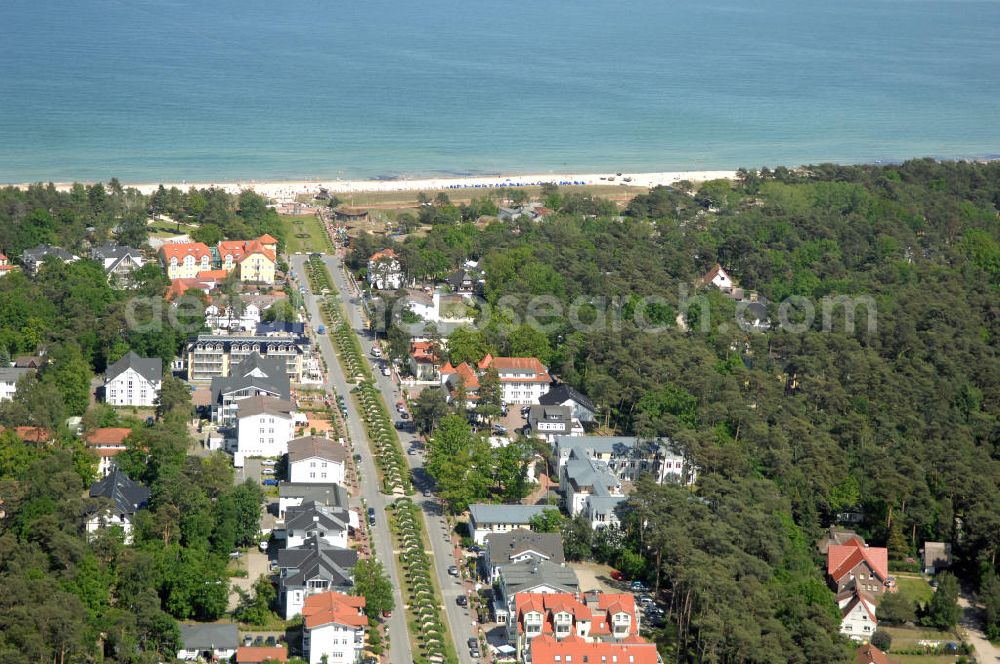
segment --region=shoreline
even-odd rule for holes
[[[461,190],[532,186],[538,186],[545,183],[555,183],[561,186],[611,186],[624,185],[640,187],[651,187],[659,185],[670,185],[683,180],[698,182],[715,179],[734,179],[736,170],[702,170],[688,171],[632,173],[622,172],[621,177],[614,173],[553,173],[543,174],[424,178],[381,180],[345,180],[335,179],[313,180],[245,180],[222,182],[162,182],[164,188],[176,187],[184,191],[190,188],[219,188],[236,195],[241,191],[250,190],[277,201],[293,201],[297,195],[318,192],[321,187],[332,193],[398,192],[449,189]],[[161,183],[122,183],[123,187],[136,189],[146,196],[155,192]],[[69,191],[75,183],[53,183],[58,191]],[[36,183],[19,183],[6,186],[24,189]],[[622,181],[630,176],[631,182]]]

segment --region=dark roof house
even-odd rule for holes
[[[133,351],[128,351],[130,352],[108,367],[105,372],[105,380],[109,382],[129,369],[132,369],[144,378],[152,382],[159,382],[162,378],[162,358],[145,358],[138,355]]]
[[[128,515],[132,515],[147,506],[150,496],[149,488],[130,479],[126,473],[116,469],[103,479],[96,482],[90,488],[89,496],[94,499],[102,498],[109,499],[118,513]]]

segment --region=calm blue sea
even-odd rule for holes
[[[566,169],[647,171],[907,159],[914,156],[991,156],[1000,152],[1000,0],[415,0],[3,0],[0,4],[0,182],[118,178],[127,181],[406,176],[434,174],[541,172]]]

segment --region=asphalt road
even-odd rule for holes
[[[433,496],[423,497],[422,490],[430,487],[429,481],[423,471],[423,453],[405,456],[410,467],[417,492],[413,499],[423,510],[428,533],[432,546],[434,565],[441,588],[450,630],[460,662],[471,663],[476,661],[471,657],[467,643],[469,638],[478,636],[478,625],[474,625],[475,616],[468,609],[457,606],[457,597],[468,593],[470,584],[464,583],[448,574],[448,567],[457,563],[459,552],[454,545],[439,502]],[[339,257],[324,255],[323,259],[345,306],[351,327],[360,338],[362,348],[370,359],[374,337],[364,324],[361,301],[346,277]],[[401,421],[393,406],[401,397],[394,377],[384,377],[379,370],[374,372],[377,384],[390,411],[394,423]],[[404,451],[410,447],[410,441],[416,437],[412,434],[401,433]]]
[[[361,480],[361,495],[368,507],[374,508],[376,515],[376,525],[372,530],[373,548],[376,558],[383,562],[393,586],[397,609],[387,621],[387,627],[390,640],[389,661],[395,664],[411,664],[413,660],[412,652],[405,622],[401,584],[394,559],[385,511],[385,507],[389,500],[378,491],[377,475],[367,435],[353,399],[349,397],[351,386],[347,384],[328,335],[317,335],[317,343],[329,368],[326,387],[344,395],[347,404],[348,416],[346,424],[354,447],[354,453],[360,454],[359,472]],[[303,255],[292,255],[291,263],[300,282],[307,290],[304,299],[311,327],[316,330],[322,322],[316,297],[310,291],[304,267],[307,257]]]

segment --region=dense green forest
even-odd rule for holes
[[[862,515],[856,527],[873,544],[888,544],[895,566],[930,539],[954,543],[960,581],[984,600],[993,634],[1000,633],[1000,494],[1000,364],[996,352],[1000,327],[1000,165],[919,161],[886,167],[822,167],[742,173],[738,181],[655,189],[624,206],[548,186],[543,202],[557,213],[540,222],[472,224],[496,202],[454,206],[444,198],[428,201],[418,216],[432,228],[397,245],[410,276],[439,278],[472,257],[486,270],[489,324],[453,335],[449,351],[454,361],[475,360],[487,352],[540,356],[561,378],[588,393],[602,409],[602,427],[621,433],[670,436],[700,468],[696,488],[641,486],[626,506],[621,532],[593,532],[575,520],[562,525],[568,557],[604,560],[667,591],[671,602],[666,627],[657,634],[666,660],[694,662],[847,662],[850,646],[837,636],[837,613],[813,542],[841,511]],[[154,662],[170,656],[177,640],[176,619],[214,619],[225,611],[225,560],[232,546],[253,540],[260,497],[256,486],[235,486],[225,458],[188,456],[188,391],[170,382],[153,426],[87,404],[90,380],[129,349],[171,359],[185,334],[170,326],[142,331],[128,322],[130,294],[110,289],[98,265],[85,260],[68,265],[49,263],[35,280],[16,273],[0,279],[0,358],[46,350],[50,362],[0,409],[0,424],[44,426],[54,432],[52,445],[25,444],[7,430],[0,443],[0,661]],[[137,246],[146,240],[149,213],[169,216],[204,241],[282,231],[257,195],[164,190],[146,198],[113,182],[60,192],[49,186],[0,190],[0,250],[16,261],[23,249],[48,241],[85,257],[87,245],[114,239]],[[82,414],[86,428],[119,425],[133,428],[123,467],[152,488],[152,505],[139,521],[133,547],[111,530],[88,544],[82,528],[83,497],[95,467],[64,420]],[[718,261],[746,288],[768,299],[772,320],[786,297],[869,296],[877,307],[876,328],[847,329],[839,313],[828,331],[819,316],[803,331],[744,332],[733,324],[734,302],[693,285]],[[556,316],[544,332],[522,323],[530,295],[549,295],[562,304],[582,299],[584,319],[603,310],[615,312],[621,329],[583,330]],[[414,415],[458,453],[470,432],[430,398]],[[483,496],[501,499],[524,491],[505,479],[516,460],[499,458],[471,485]],[[154,265],[143,272],[138,293],[156,301],[167,284]],[[384,240],[357,237],[349,263],[358,268]],[[645,311],[645,320],[667,328],[655,332],[631,321],[649,295],[664,299]],[[687,317],[686,331],[671,324],[679,312]],[[184,327],[202,325],[194,313]]]
[[[643,487],[630,502],[620,543],[567,524],[567,548],[641,571],[672,594],[670,624],[660,641],[678,661],[819,662],[846,657],[832,594],[824,588],[813,543],[842,511],[861,515],[856,527],[872,544],[888,545],[894,562],[915,555],[925,539],[953,542],[959,557],[958,573],[971,590],[982,589],[995,633],[1000,616],[996,556],[1000,538],[1000,222],[1000,163],[941,163],[920,159],[899,165],[741,171],[738,180],[654,189],[615,213],[602,201],[548,187],[545,203],[561,212],[540,223],[524,220],[481,228],[443,214],[428,235],[396,244],[411,277],[436,279],[472,257],[485,269],[490,320],[477,331],[456,332],[450,341],[451,360],[476,360],[486,352],[538,355],[558,376],[589,394],[601,408],[607,429],[620,433],[669,436],[698,464],[699,480],[693,496],[682,487]],[[772,321],[785,297],[797,296],[815,304],[817,316],[805,329],[746,333],[734,324],[735,304],[718,292],[705,291],[691,303],[699,278],[718,262],[744,287],[767,299]],[[557,316],[545,333],[522,323],[529,296],[552,296],[565,305],[582,298],[594,315],[610,311],[622,320],[619,328],[584,330]],[[869,297],[877,312],[875,329],[868,329],[864,308],[851,330],[840,308],[826,330],[820,313],[822,297]],[[670,325],[658,333],[634,323],[634,309],[649,295],[664,299],[646,310],[644,320],[663,325],[686,313],[688,329]],[[380,240],[360,237],[349,262],[358,269]]]
[[[228,555],[236,546],[256,542],[262,494],[255,484],[234,485],[231,462],[227,455],[187,456],[191,438],[187,427],[192,411],[187,385],[167,377],[153,426],[100,405],[89,406],[91,379],[128,350],[172,360],[188,332],[203,325],[201,306],[192,306],[171,325],[162,296],[168,284],[155,259],[141,270],[136,291],[112,290],[100,265],[85,259],[70,265],[50,260],[35,279],[17,271],[0,279],[0,361],[45,350],[45,363],[37,375],[21,380],[15,400],[0,405],[0,423],[9,429],[0,434],[0,628],[0,662],[160,662],[174,657],[179,637],[176,619],[216,619],[226,612],[229,592]],[[162,212],[226,237],[247,237],[263,232],[282,237],[274,215],[255,194],[233,197],[217,190],[183,193],[173,190],[163,211],[153,209],[157,197],[146,198],[113,182],[60,193],[50,186],[0,190],[0,249],[15,262],[23,250],[45,241],[86,257],[88,246],[114,240],[140,247],[145,241],[148,214]],[[66,417],[82,414],[85,431],[102,425],[132,428],[119,466],[152,489],[149,509],[138,514],[133,545],[125,546],[120,529],[108,528],[89,543],[83,532],[85,495],[96,472],[96,459],[84,451],[83,443],[66,425]],[[23,442],[10,427],[23,425],[42,427],[52,433],[49,445]],[[249,620],[257,597],[246,597],[238,613]]]

